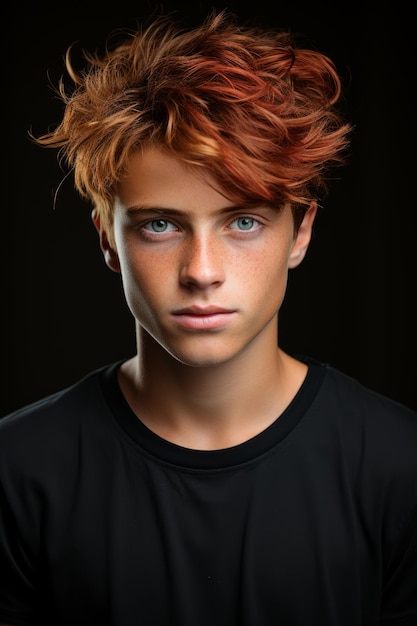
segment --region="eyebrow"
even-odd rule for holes
[[[187,215],[188,211],[167,207],[162,207],[158,205],[150,205],[145,204],[141,205],[133,205],[127,208],[126,210],[128,214],[136,214],[141,213],[143,214],[148,213],[165,215],[170,216],[176,216]],[[241,205],[232,205],[219,209],[218,214],[227,213],[240,212],[244,211],[248,209]]]
[[[165,214],[178,215],[185,213],[177,209],[165,207],[149,205],[134,205],[126,208],[128,214],[144,213],[148,212]]]

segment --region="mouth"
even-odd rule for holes
[[[190,330],[220,330],[230,323],[236,315],[236,310],[232,309],[227,309],[211,305],[205,307],[195,305],[173,311],[172,314],[177,324],[183,328]]]

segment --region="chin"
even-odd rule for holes
[[[214,367],[231,360],[235,356],[235,352],[231,353],[219,352],[207,350],[189,351],[175,351],[169,350],[169,353],[179,362],[186,366],[198,368],[205,368]]]
[[[210,358],[206,356],[197,357],[193,357],[185,355],[172,355],[182,364],[190,367],[199,368],[205,368],[214,367],[220,365],[225,362],[231,360],[228,358],[214,357]]]

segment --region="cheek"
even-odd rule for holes
[[[278,287],[282,282],[286,283],[288,271],[288,265],[290,250],[287,241],[274,240],[256,251],[255,254],[249,254],[245,264],[245,259],[240,259],[240,266],[246,267],[246,274],[249,280],[251,280],[255,288],[258,285],[260,289],[265,289],[265,285],[270,284]]]
[[[274,247],[269,246],[264,253],[260,253],[257,261],[256,272],[252,277],[252,288],[254,301],[261,305],[264,316],[268,318],[275,314],[280,308],[284,299],[286,291],[288,278],[288,269],[289,247],[287,242],[283,242],[277,241]]]
[[[167,286],[173,281],[173,264],[160,256],[151,253],[147,251],[131,251],[127,245],[123,253],[119,255],[121,267],[122,280],[127,299],[133,301],[142,302],[147,301],[149,304],[153,299],[164,298]]]

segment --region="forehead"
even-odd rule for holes
[[[225,207],[234,204],[226,198],[208,171],[202,168],[189,166],[174,155],[152,147],[136,152],[130,157],[125,174],[117,186],[117,200],[125,207],[143,205],[169,207],[179,209],[188,209],[192,206],[198,207],[206,204]]]

